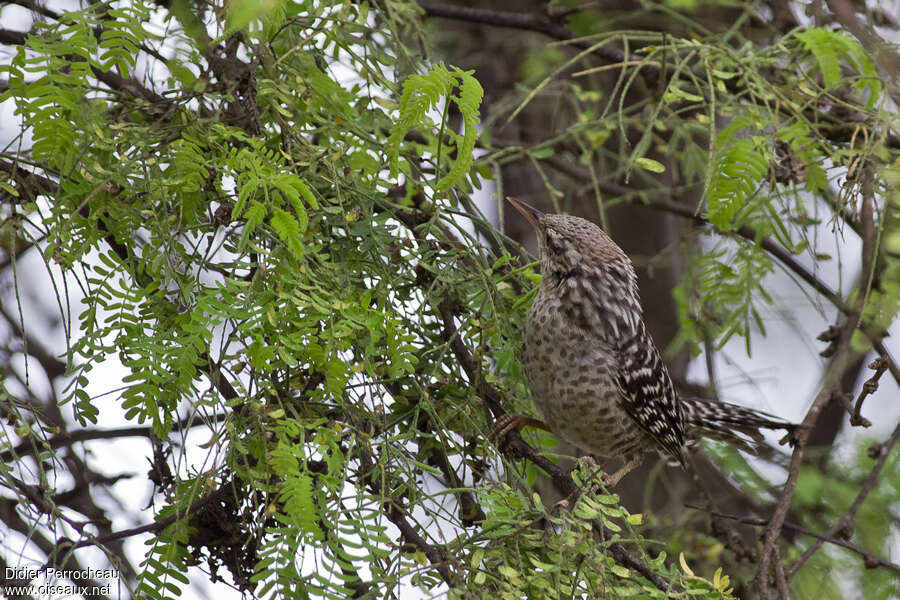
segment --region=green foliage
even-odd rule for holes
[[[691,264],[691,269],[683,281],[673,290],[683,328],[680,341],[697,343],[707,340],[716,340],[719,349],[735,335],[745,339],[750,353],[749,338],[754,325],[765,334],[765,326],[757,308],[758,301],[772,302],[763,285],[764,279],[773,268],[771,260],[758,246],[742,243],[735,248],[714,250],[702,254]]]
[[[477,137],[478,111],[483,95],[483,90],[479,82],[473,76],[474,71],[463,71],[456,67],[446,68],[442,62],[423,75],[411,75],[405,81],[399,103],[399,117],[391,129],[386,146],[391,166],[391,177],[397,174],[397,164],[404,136],[412,129],[423,126],[429,131],[435,126],[426,114],[444,99],[444,120],[450,101],[457,105],[463,120],[463,132],[461,136],[445,129],[443,120],[434,142],[437,146],[435,163],[440,168],[444,134],[448,133],[453,140],[457,158],[448,172],[435,182],[433,187],[436,192],[444,191],[460,183],[472,165],[474,148]],[[458,89],[456,96],[452,93]]]
[[[141,565],[142,570],[138,578],[136,587],[138,594],[158,600],[168,600],[180,597],[183,591],[182,586],[187,585],[189,580],[185,573],[189,558],[185,548],[188,538],[188,529],[183,521],[177,521],[162,531],[158,537],[147,542],[148,550],[145,558]]]
[[[618,497],[593,488],[585,489],[570,509],[544,507],[538,494],[528,497],[506,486],[498,486],[481,492],[489,516],[484,524],[484,541],[471,551],[468,558],[470,583],[466,592],[451,593],[451,597],[482,598],[586,597],[620,597],[669,598],[669,592],[659,589],[638,572],[616,563],[610,556],[610,546],[625,541],[647,542],[640,533],[643,516],[630,513],[619,505]],[[680,558],[681,570],[668,564],[666,553],[656,550],[653,556],[645,553],[640,557],[655,574],[663,576],[674,588],[683,589],[692,597],[724,600],[732,597],[729,578],[717,570],[711,580],[697,575],[688,567],[683,554]],[[582,467],[575,478],[590,477],[589,470]]]
[[[877,75],[874,63],[859,43],[844,32],[817,27],[797,31],[794,35],[814,57],[826,89],[831,90],[847,82],[841,71],[842,62],[858,73],[856,80],[851,79],[854,89],[868,91],[866,107],[871,109],[879,99],[883,86]]]
[[[705,194],[707,201],[707,217],[711,223],[726,231],[740,224],[732,222],[735,217],[757,193],[768,170],[768,165],[771,157],[767,149],[766,139],[761,136],[737,138],[736,133],[749,125],[748,120],[738,118],[718,134],[716,157],[713,162],[711,177]]]

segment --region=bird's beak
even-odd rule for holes
[[[540,219],[544,216],[543,212],[518,199],[508,196],[506,199],[522,214],[534,229],[538,230]]]

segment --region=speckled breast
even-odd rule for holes
[[[644,434],[622,408],[617,400],[613,357],[603,343],[587,336],[584,331],[567,323],[554,301],[539,294],[527,315],[523,351],[523,363],[535,405],[542,419],[559,437],[599,457],[610,458],[633,454],[640,446]]]

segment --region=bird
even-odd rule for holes
[[[687,447],[703,437],[727,441],[756,454],[764,443],[760,428],[788,430],[783,442],[791,439],[795,425],[769,414],[728,403],[703,398],[681,397],[644,322],[636,273],[629,257],[604,230],[592,222],[576,216],[547,214],[516,198],[506,198],[534,228],[539,245],[541,282],[525,321],[521,359],[534,404],[541,418],[505,413],[495,422],[491,436],[502,441],[511,431],[533,426],[546,430],[602,460],[625,459],[621,468],[603,477],[604,486],[611,488],[642,462],[644,453],[654,450],[687,468]]]

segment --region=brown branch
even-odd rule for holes
[[[883,567],[900,573],[900,565],[874,554],[852,542],[826,533],[819,533],[786,520],[782,526],[803,535],[807,535],[820,541],[844,548],[860,555],[868,568]],[[739,515],[733,515],[726,513],[710,511],[704,507],[686,504],[686,508],[707,512],[723,519],[727,519],[748,525],[754,525],[765,526],[769,524],[768,520],[757,517],[743,517]],[[786,572],[789,579],[797,569],[792,565]]]
[[[0,29],[0,44],[20,45],[24,44],[27,37],[27,33],[18,31],[4,29]]]
[[[161,110],[158,106],[152,110],[154,116],[170,111],[174,108],[174,104],[167,99],[139,83],[137,80],[132,77],[125,78],[111,71],[104,71],[92,65],[91,70],[98,79],[112,89],[132,97],[145,100],[153,104],[163,107]]]
[[[788,587],[787,577],[785,575],[780,549],[777,543],[774,547],[775,559],[773,562],[774,566],[776,586],[781,600],[790,600],[790,593]]]
[[[835,536],[849,526],[865,500],[877,483],[880,473],[884,466],[891,451],[900,437],[900,423],[898,423],[893,432],[885,442],[873,445],[870,449],[870,454],[876,461],[871,471],[862,484],[859,492],[845,515],[824,534],[825,537],[839,539]],[[823,537],[806,549],[803,553],[788,569],[787,573],[790,578],[826,541],[832,541]],[[864,556],[867,568],[871,563],[877,566],[884,566],[900,571],[892,562],[884,564],[878,562],[877,557],[868,557]]]
[[[396,489],[385,481],[383,476],[376,467],[373,457],[360,440],[360,449],[358,453],[361,467],[361,476],[365,481],[371,493],[381,498],[388,518],[400,531],[402,538],[408,543],[414,546],[426,556],[433,567],[437,570],[444,582],[453,588],[458,582],[458,578],[450,567],[449,552],[445,547],[431,544],[422,537],[406,517],[407,511],[399,500],[384,496],[387,490]]]
[[[173,514],[160,520],[140,526],[115,532],[107,535],[82,540],[75,542],[63,537],[57,544],[59,549],[78,548],[89,546],[101,546],[109,543],[144,533],[152,533],[161,531],[178,520],[195,514],[210,504],[223,498],[225,494],[232,492],[230,485],[224,485],[190,505],[182,511],[177,511]]]
[[[873,179],[872,166],[867,163],[862,170],[863,184],[863,196],[860,214],[862,247],[861,286],[860,300],[857,308],[862,311],[864,299],[868,297],[876,279],[877,237],[875,222]],[[878,384],[878,379],[887,367],[886,363],[876,375],[878,376],[866,382],[854,408],[850,412],[850,424],[868,427],[871,423],[860,415],[862,403],[867,394],[867,390],[876,391]],[[887,363],[886,359],[878,360]]]
[[[443,18],[514,29],[538,32],[556,40],[565,41],[571,46],[583,50],[587,50],[610,63],[641,62],[643,57],[628,54],[617,48],[601,46],[589,39],[582,39],[562,23],[565,13],[553,14],[545,11],[525,12],[517,12],[469,7],[430,0],[419,0],[418,4],[427,17]],[[660,69],[655,64],[641,64],[643,74],[651,85],[655,84],[660,74]]]
[[[870,283],[873,279],[877,249],[877,243],[875,234],[873,200],[872,194],[866,193],[863,198],[862,223],[862,275],[860,279],[860,291],[853,306],[843,310],[847,316],[836,337],[834,359],[826,370],[822,387],[807,413],[795,436],[795,446],[790,462],[787,480],[777,501],[771,518],[764,532],[763,548],[756,574],[759,594],[764,599],[769,596],[770,559],[777,556],[776,545],[794,494],[803,460],[804,451],[811,430],[824,406],[842,393],[840,382],[845,368],[859,358],[860,352],[854,349],[851,340],[854,332],[859,328],[861,317]],[[866,185],[871,190],[872,169],[865,169]],[[776,564],[776,582],[778,576]],[[880,339],[880,335],[872,339]]]
[[[793,254],[772,238],[760,236],[756,229],[747,225],[742,225],[733,232],[739,236],[760,246],[792,272],[827,299],[845,314],[849,309],[843,299],[826,284],[795,259]],[[697,224],[711,226],[711,222],[698,214],[691,208],[669,200],[658,198],[648,198],[646,202],[633,201],[637,204],[642,204],[691,219]]]
[[[108,429],[82,429],[77,431],[58,434],[47,440],[41,440],[37,442],[30,440],[23,441],[13,448],[0,453],[0,461],[7,463],[33,451],[46,450],[52,450],[72,445],[76,443],[94,440],[108,440],[129,437],[144,437],[151,438],[153,434],[153,428],[149,426],[136,426]],[[209,425],[210,423],[221,422],[231,416],[226,413],[220,413],[210,418],[202,420],[192,416],[172,424],[171,432],[177,432],[187,428]]]
[[[788,470],[788,476],[763,536],[763,547],[756,574],[758,589],[761,598],[768,598],[771,559],[775,556],[775,547],[792,500],[803,462],[805,448],[812,428],[827,403],[833,400],[835,394],[840,394],[839,383],[845,365],[851,362],[850,356],[853,351],[849,340],[859,321],[859,312],[848,317],[841,329],[837,353],[826,371],[822,387],[806,414],[805,418],[795,432],[795,444]]]
[[[51,178],[38,174],[23,167],[16,163],[0,159],[0,171],[8,173],[15,184],[19,196],[16,200],[19,202],[26,202],[35,200],[38,196],[50,194],[58,188],[58,183]],[[0,196],[3,199],[7,192],[4,192],[4,196]]]
[[[37,3],[30,0],[6,0],[5,4],[10,4],[22,7],[32,11],[42,16],[54,19],[59,19],[60,14]]]
[[[879,379],[888,368],[890,361],[882,357],[878,357],[867,366],[875,372],[863,385],[853,408],[850,419],[851,425],[860,425],[866,427],[871,426],[871,422],[867,419],[861,416],[861,411],[862,405],[867,396],[872,394],[878,389],[879,383]]]

